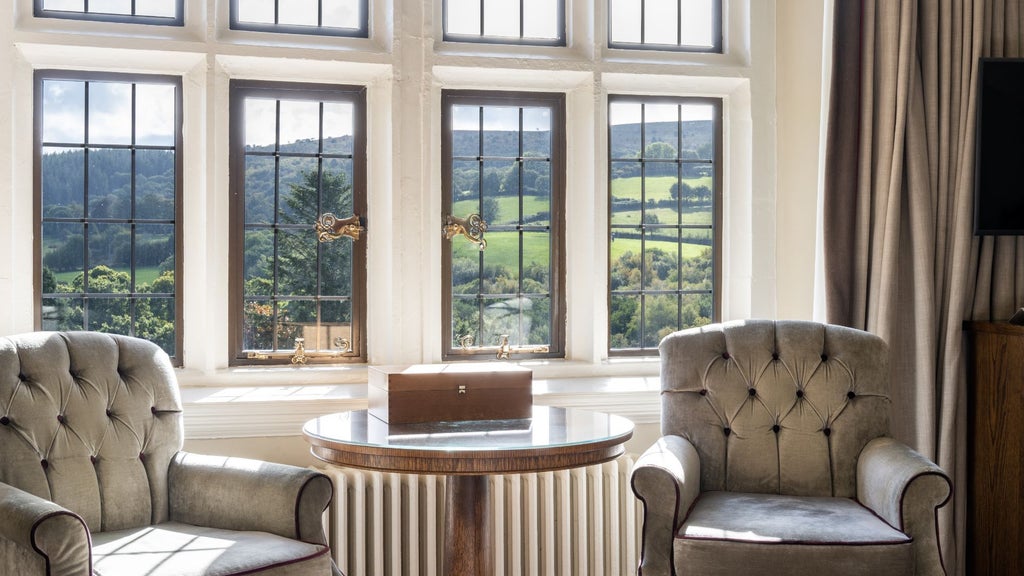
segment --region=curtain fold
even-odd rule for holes
[[[894,435],[935,460],[952,475],[956,497],[940,513],[940,536],[947,573],[964,574],[966,456],[966,372],[962,328],[964,320],[1005,320],[1024,303],[1024,240],[1020,237],[973,237],[974,135],[976,120],[976,81],[979,56],[1024,56],[1024,0],[835,0],[833,71],[826,152],[823,226],[827,321],[872,331],[889,341],[892,357]]]

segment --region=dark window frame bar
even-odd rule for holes
[[[133,14],[119,14],[89,11],[89,0],[84,0],[84,11],[58,10],[43,8],[44,0],[34,0],[33,15],[38,18],[49,18],[106,22],[166,26],[184,26],[184,0],[173,0],[175,4],[175,16],[167,17],[148,15],[135,15],[135,0],[131,0]]]
[[[274,229],[303,229],[301,225],[290,225],[278,222],[276,213],[272,224],[245,224],[245,178],[232,178],[230,182],[229,279],[229,366],[290,365],[289,351],[277,349],[267,358],[249,358],[248,352],[269,352],[264,350],[248,350],[244,348],[244,306],[247,301],[264,300],[274,303],[274,317],[277,318],[277,304],[282,301],[310,301],[319,307],[322,302],[347,301],[351,303],[351,351],[334,356],[322,355],[311,350],[306,363],[315,365],[363,363],[367,362],[366,308],[367,298],[366,285],[367,241],[364,235],[352,247],[352,292],[350,296],[319,295],[319,283],[316,295],[288,296],[277,294],[278,267],[277,242],[274,243],[274,294],[270,296],[248,296],[244,294],[244,251],[246,230],[252,227]],[[323,102],[348,102],[353,104],[353,137],[352,172],[353,210],[365,220],[367,212],[366,86],[241,80],[231,80],[229,88],[229,165],[231,174],[245,174],[244,106],[246,98],[257,95],[261,98],[277,100],[276,105],[280,109],[280,100],[302,100],[319,102],[322,116]],[[323,152],[322,125],[318,153],[272,153],[276,157],[343,157],[347,155]],[[279,203],[279,183],[276,178],[274,184],[275,208]],[[318,195],[318,213],[323,213],[322,198]],[[275,119],[280,134],[280,110]],[[320,243],[317,255],[325,248]],[[347,238],[335,242],[349,242]],[[327,212],[337,209],[329,206]],[[275,148],[281,144],[276,139]]]
[[[612,49],[631,50],[664,51],[682,53],[705,53],[718,54],[723,53],[724,36],[723,25],[723,0],[712,0],[712,46],[708,47],[682,44],[682,37],[681,22],[677,22],[676,38],[677,44],[666,44],[648,43],[644,42],[645,30],[645,24],[644,13],[646,5],[646,0],[641,0],[641,16],[640,20],[641,42],[629,42],[613,41],[612,36],[612,20],[610,14],[610,8],[612,0],[606,0],[608,10],[607,27],[608,47]],[[677,0],[677,8],[681,14],[682,9],[681,0]]]
[[[714,149],[711,159],[682,159],[682,128],[677,133],[677,159],[643,159],[643,150],[646,146],[645,119],[642,112],[640,123],[640,158],[618,158],[612,156],[612,123],[608,121],[608,196],[609,256],[606,263],[607,268],[608,288],[606,305],[609,322],[607,329],[609,357],[653,356],[658,354],[657,346],[645,347],[646,311],[646,296],[671,295],[677,296],[677,325],[682,329],[682,306],[684,296],[712,294],[712,322],[721,321],[722,287],[722,230],[723,122],[723,102],[721,98],[623,95],[608,94],[607,107],[609,114],[612,103],[666,104],[684,105],[689,104],[713,105],[712,129]],[[646,210],[646,167],[647,163],[671,163],[677,165],[676,181],[681,183],[683,166],[687,164],[713,164],[712,225],[676,224],[646,224],[643,220]],[[682,275],[677,278],[676,290],[646,290],[646,231],[654,229],[677,229],[680,245],[685,230],[710,230],[712,238],[712,262],[713,276],[711,289],[682,289]],[[611,284],[610,236],[617,229],[628,228],[623,225],[612,225],[613,199],[611,188],[614,162],[637,162],[641,168],[641,215],[639,225],[629,227],[641,230],[641,276],[639,289],[612,291]],[[611,348],[611,304],[614,296],[640,296],[639,348]],[[677,270],[682,268],[682,250],[676,250]],[[681,215],[681,194],[677,198],[677,213]]]
[[[239,19],[238,0],[230,0],[229,11],[229,29],[234,30],[267,33],[277,33],[348,38],[369,38],[369,0],[358,0],[360,12],[359,24],[358,28],[345,28],[325,26],[322,24],[323,18],[323,0],[317,0],[317,19],[319,24],[312,26],[274,23],[274,24],[245,21]],[[275,21],[279,21],[279,17],[282,0],[274,0],[275,12]]]
[[[549,220],[549,230],[551,247],[549,288],[551,304],[549,345],[547,353],[513,351],[513,357],[519,359],[544,358],[563,358],[565,354],[566,284],[565,275],[565,209],[566,127],[565,94],[556,93],[465,90],[442,90],[441,123],[442,192],[441,221],[452,211],[452,168],[455,157],[452,148],[452,110],[455,105],[507,107],[520,107],[520,152],[522,148],[522,107],[545,107],[551,110],[552,131],[550,169],[551,197],[552,207]],[[454,296],[452,292],[452,255],[449,241],[442,241],[442,313],[441,338],[442,360],[482,360],[495,359],[494,346],[479,346],[465,350],[453,346],[452,321]],[[519,263],[519,284],[522,285],[523,240],[520,232]],[[523,208],[522,189],[522,169],[519,173],[519,216],[520,222]],[[487,298],[518,297],[524,294],[486,294]],[[478,200],[482,214],[482,183],[483,173],[481,168]],[[511,230],[528,231],[529,225],[507,225]],[[484,162],[482,152],[483,138],[479,142],[481,155],[473,160]],[[482,294],[471,295],[482,306]],[[523,158],[506,158],[522,162]],[[452,242],[465,240],[455,237]]]
[[[33,282],[34,320],[35,330],[42,330],[42,300],[49,298],[82,299],[84,328],[89,328],[89,312],[88,301],[94,299],[127,299],[133,334],[136,321],[135,305],[138,300],[172,298],[174,307],[175,353],[170,356],[173,366],[183,366],[183,182],[183,108],[182,79],[178,76],[41,69],[34,73],[33,213],[34,240],[33,244],[34,278]],[[44,222],[42,214],[42,149],[47,146],[69,148],[81,148],[83,152],[83,216],[79,218],[47,218],[45,223],[67,223],[82,224],[84,237],[82,266],[84,291],[80,293],[65,293],[43,294],[42,289],[42,233]],[[173,146],[138,145],[134,143],[136,134],[133,113],[132,144],[105,144],[94,146],[89,142],[89,94],[88,85],[93,82],[131,83],[133,108],[135,104],[136,84],[158,84],[175,86],[175,125]],[[89,181],[88,158],[90,149],[130,149],[132,166],[130,218],[89,218]],[[89,230],[91,224],[129,224],[132,230],[130,246],[130,291],[125,293],[97,293],[89,291]],[[174,220],[135,218],[136,208],[135,153],[140,150],[169,150],[174,152],[175,203]],[[137,224],[173,224],[174,236],[174,269],[175,293],[141,293],[136,291],[135,249]],[[64,80],[79,81],[85,83],[84,104],[84,143],[43,142],[43,83],[48,80]]]
[[[552,39],[538,38],[529,38],[524,36],[524,0],[519,0],[519,11],[520,15],[519,30],[519,37],[488,36],[484,34],[484,0],[479,0],[480,10],[479,34],[469,34],[449,33],[448,28],[448,0],[442,0],[442,41],[447,42],[468,43],[500,45],[538,46],[563,47],[567,46],[566,19],[565,11],[566,7],[565,0],[556,0],[557,5],[556,28],[558,36]]]

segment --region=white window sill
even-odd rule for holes
[[[303,424],[308,420],[327,413],[365,409],[367,405],[365,380],[361,382],[326,384],[294,384],[297,375],[294,369],[286,369],[292,384],[264,384],[256,386],[183,386],[181,391],[186,439],[232,438],[300,435]],[[539,405],[575,407],[619,414],[638,424],[658,422],[660,415],[660,378],[656,374],[644,376],[601,376],[533,379],[534,402]],[[304,371],[317,369],[302,368],[303,381],[310,374]],[[270,377],[275,380],[282,377],[275,374]]]

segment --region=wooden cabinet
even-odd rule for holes
[[[1024,327],[1003,323],[970,322],[965,324],[968,346],[968,408],[967,573],[977,575],[1024,574],[1024,449]]]

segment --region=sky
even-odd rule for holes
[[[132,144],[132,84],[125,82],[106,82],[94,81],[88,83],[89,139],[90,144]],[[80,144],[85,142],[86,119],[86,82],[75,80],[45,80],[43,84],[43,141]],[[175,86],[168,84],[136,84],[135,127],[135,144],[173,146],[174,140]]]

